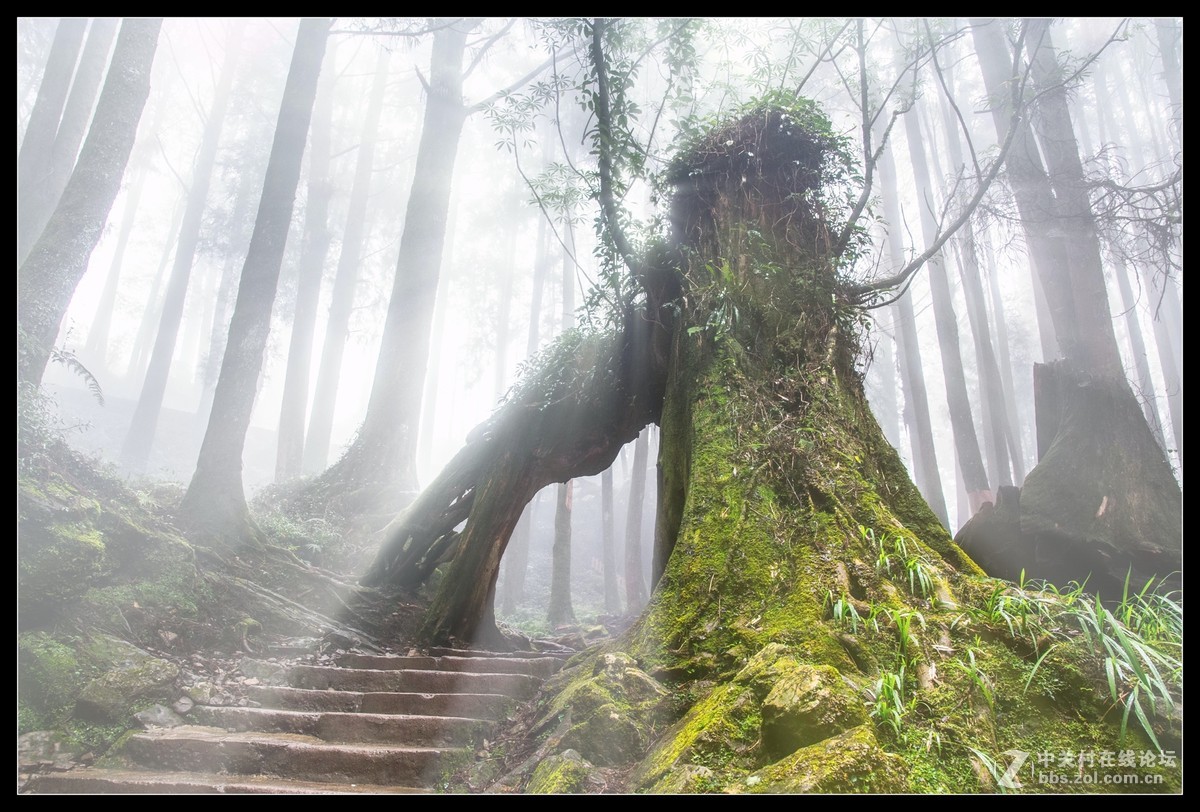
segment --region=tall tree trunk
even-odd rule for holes
[[[342,239],[342,246],[332,288],[329,311],[303,455],[303,468],[306,473],[315,473],[324,469],[328,461],[342,360],[348,335],[359,271],[359,262],[366,229],[367,209],[380,119],[386,87],[388,52],[381,48],[376,59],[374,77],[363,125]]]
[[[979,445],[966,384],[953,298],[942,255],[939,251],[927,265],[948,404],[959,469],[967,492],[971,514],[992,497]],[[910,156],[916,181],[922,230],[926,244],[932,244],[936,237],[938,227],[933,209],[935,200],[918,116],[913,111],[904,117]]]
[[[99,363],[102,368],[108,368],[108,351],[112,321],[115,309],[122,267],[148,173],[146,168],[142,167],[137,172],[129,187],[122,210],[121,223],[113,256],[88,334],[85,346],[85,357],[90,361]]]
[[[643,563],[642,532],[643,507],[648,461],[648,429],[644,429],[635,441],[626,518],[624,556],[624,578],[627,610],[638,612],[647,600]]]
[[[50,220],[25,262],[19,267],[17,277],[18,342],[18,384],[39,385],[65,313],[98,241],[121,183],[136,134],[137,125],[149,93],[150,73],[162,19],[130,19],[123,23],[113,58],[89,133],[72,176]]]
[[[572,480],[559,484],[556,488],[556,505],[554,521],[554,537],[552,551],[552,565],[550,598],[547,613],[548,622],[552,629],[575,622],[575,617],[571,597],[571,552]]]
[[[1013,465],[1015,482],[1019,483],[1024,479],[1025,471],[1036,461],[1026,453],[1032,453],[1032,443],[1027,444],[1022,437],[1023,424],[1017,406],[1016,385],[1010,348],[1009,335],[1003,302],[990,245],[984,245],[984,252],[990,308],[995,328],[1005,403],[1006,422],[1009,428],[1009,450]],[[1022,387],[1023,397],[1027,390],[1029,396],[1022,401],[1032,404],[1032,388]]]
[[[896,301],[893,313],[901,382],[905,399],[904,417],[912,448],[914,477],[922,494],[944,525],[949,528],[949,520],[936,456],[930,415],[911,296],[907,292]],[[896,170],[890,146],[881,155],[878,167],[886,221],[890,223],[903,223],[897,193]],[[894,226],[888,233],[889,260],[896,268],[903,267],[905,258],[902,236]]]
[[[209,423],[198,458],[196,469],[180,507],[180,517],[213,543],[232,546],[260,540],[260,533],[248,514],[242,479],[242,455],[268,338],[270,318],[288,234],[306,141],[331,20],[305,17],[300,23],[263,185],[263,191],[240,282]]]
[[[428,370],[422,401],[421,429],[419,433],[417,454],[419,467],[428,470],[432,464],[433,450],[439,426],[438,415],[443,377],[442,365],[436,363]],[[449,293],[452,273],[440,274],[430,334],[430,358],[441,358],[446,334],[446,315],[450,307]],[[456,198],[451,205],[446,229],[448,250],[444,263],[447,270],[455,267],[454,252],[461,205]],[[445,420],[440,426],[446,426]]]
[[[876,337],[867,376],[878,382],[869,389],[873,410],[878,416],[882,428],[889,441],[894,447],[899,448],[902,442],[900,423],[901,410],[898,399],[899,389],[895,353],[895,327],[890,310],[879,309],[871,313],[874,326],[871,334]]]
[[[1130,273],[1125,261],[1119,257],[1113,257],[1114,275],[1120,292],[1130,346],[1130,353],[1135,371],[1143,412],[1150,428],[1165,451],[1167,446],[1156,403],[1154,386],[1144,340],[1137,314],[1138,307],[1129,277]]]
[[[227,43],[220,75],[194,167],[172,268],[163,302],[158,329],[141,391],[121,453],[122,465],[133,471],[144,471],[154,444],[157,426],[175,354],[176,343],[183,318],[189,283],[219,143],[227,112],[230,93],[240,53],[244,22],[237,21]]]
[[[17,173],[18,235],[27,230],[21,222],[27,202],[32,200],[37,188],[48,181],[55,137],[66,101],[87,26],[87,18],[63,18],[58,23],[36,98],[18,154]],[[18,267],[24,262],[32,245],[24,245],[19,238],[17,256]]]
[[[513,541],[503,559],[505,570],[504,590],[502,594],[502,611],[510,615],[522,599],[528,561],[530,540],[534,523],[534,513],[538,499],[535,495],[524,511],[515,531]],[[539,221],[529,315],[529,321],[525,358],[532,358],[537,351],[540,341],[540,326],[543,295],[550,257],[546,222],[543,217]]]
[[[443,252],[450,191],[459,138],[466,114],[462,99],[462,64],[467,36],[474,23],[466,21],[438,29],[434,35],[425,114],[389,305],[367,412],[356,438],[341,460],[322,475],[322,482],[357,502],[364,509],[381,500],[395,504],[400,494],[416,489],[415,462],[421,403],[428,360],[431,324]]]
[[[1113,327],[1099,244],[1077,143],[1069,111],[1067,89],[1061,84],[1062,74],[1051,40],[1049,19],[1029,19],[1026,23],[1032,80],[1041,97],[1034,109],[1033,124],[1045,159],[1058,217],[1057,227],[1065,233],[1069,279],[1079,343],[1076,352],[1066,354],[1092,372],[1124,381],[1124,373]]]
[[[1168,96],[1170,103],[1170,113],[1177,144],[1182,145],[1183,108],[1182,71],[1178,46],[1181,42],[1181,35],[1178,28],[1178,21],[1172,18],[1155,18],[1155,28],[1160,57],[1162,64],[1162,76],[1168,90]]]
[[[1021,479],[1019,455],[1013,459],[1014,465],[1010,465],[1009,447],[1016,436],[1016,428],[1008,423],[1005,406],[1005,393],[991,335],[973,225],[968,221],[955,241],[968,316],[976,351],[976,366],[980,382],[980,405],[989,458],[995,470],[991,479],[996,486],[1011,485]],[[965,169],[958,127],[949,101],[942,95],[940,107],[949,155],[955,172]],[[948,82],[953,88],[953,74],[948,74]]]
[[[239,179],[231,220],[232,230],[228,237],[214,304],[211,330],[208,336],[208,347],[202,367],[202,384],[200,402],[197,408],[196,416],[200,428],[207,425],[227,339],[229,323],[234,300],[237,294],[239,266],[243,263],[250,236],[241,227],[261,190],[258,179],[252,173],[242,173]]]
[[[18,264],[25,258],[51,216],[72,173],[81,144],[85,137],[119,23],[118,18],[95,18],[92,23],[54,139],[45,178],[27,187],[20,200],[21,214],[18,223]]]
[[[610,466],[601,475],[601,529],[602,559],[605,611],[609,614],[616,614],[621,612],[621,603],[618,585],[616,558],[614,518],[614,488],[612,467]]]
[[[575,621],[571,595],[571,523],[572,505],[571,492],[572,484],[569,480],[558,485],[555,519],[555,532],[552,550],[552,568],[548,618],[552,627]],[[575,325],[573,252],[564,244],[562,255],[562,273],[561,328],[563,332],[573,329]],[[571,226],[568,221],[564,227],[571,234]],[[567,244],[573,246],[573,238]]]
[[[181,224],[186,201],[186,192],[181,198],[177,199],[173,211],[160,252],[153,279],[130,354],[130,359],[125,372],[125,379],[131,386],[144,377],[147,360],[151,351],[156,327],[160,319],[162,305],[161,294],[167,274],[167,267],[173,256],[176,247],[178,231]]]
[[[307,201],[305,210],[304,247],[299,261],[296,301],[292,322],[279,423],[275,480],[280,483],[301,474],[313,341],[321,283],[330,242],[328,214],[333,185],[330,176],[330,147],[332,120],[334,70],[328,70],[322,76],[313,115]],[[330,63],[334,62],[335,47],[330,54]]]

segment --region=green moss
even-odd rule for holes
[[[68,716],[77,694],[90,677],[88,671],[76,656],[73,648],[43,632],[19,634],[18,641],[18,671],[19,733],[56,726]]]
[[[585,792],[590,766],[575,750],[567,750],[562,753],[550,757],[541,762],[535,770],[526,788],[528,794],[569,794]]]
[[[884,793],[905,791],[907,767],[903,759],[883,752],[869,727],[860,726],[834,737],[798,750],[791,755],[755,773],[744,780],[730,787],[730,791],[746,791],[758,793]]]

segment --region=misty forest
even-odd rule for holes
[[[18,793],[1065,793],[1182,792],[1182,18],[40,18],[17,18],[17,425]]]

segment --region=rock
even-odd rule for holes
[[[609,767],[627,764],[641,756],[649,744],[652,733],[662,718],[667,692],[653,678],[637,667],[636,661],[625,653],[606,653],[596,659],[591,676],[579,679],[562,693],[549,712],[569,720],[569,726],[557,746],[576,750],[586,759],[599,766]]]
[[[778,758],[868,722],[868,713],[862,701],[851,687],[847,685],[836,668],[798,663],[776,681],[762,706],[761,734],[764,747],[771,758]]]
[[[361,644],[359,638],[336,631],[329,631],[322,639],[322,649],[332,648],[347,649],[351,649]]]
[[[194,701],[195,704],[208,704],[211,698],[214,687],[211,682],[205,681],[201,681],[193,685],[184,687],[183,691],[187,697]]]
[[[165,728],[175,727],[184,724],[183,718],[171,709],[160,704],[156,704],[151,707],[135,714],[133,718],[137,725],[145,729],[160,727]]]
[[[19,736],[17,741],[18,769],[22,771],[53,769],[64,770],[69,769],[78,759],[83,749],[67,741],[63,735],[56,731],[32,731]]]
[[[193,709],[195,702],[189,697],[185,695],[172,704],[172,709],[176,714],[185,715]]]
[[[903,759],[882,750],[869,726],[864,725],[818,743],[800,749],[783,759],[758,771],[741,783],[732,785],[727,791],[762,793],[894,793],[907,791],[906,776],[907,768]]]
[[[247,684],[256,684],[260,682],[270,685],[280,684],[285,680],[287,668],[281,664],[249,658],[242,658],[237,667],[247,678]],[[250,683],[249,679],[257,680],[258,682]]]
[[[113,723],[124,721],[138,700],[161,694],[172,685],[179,672],[178,666],[130,647],[137,654],[129,653],[128,659],[90,682],[83,689],[76,701],[75,714],[85,720]]]
[[[705,766],[689,764],[681,764],[669,771],[652,789],[653,794],[693,794],[706,791],[712,788],[708,786],[714,777],[713,771]]]
[[[570,794],[583,792],[587,790],[590,775],[595,768],[577,752],[571,748],[543,760],[535,770],[525,790],[529,794]]]

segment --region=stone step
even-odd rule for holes
[[[361,743],[385,743],[435,747],[471,745],[482,739],[493,724],[484,720],[453,716],[301,711],[263,708],[200,706],[192,711],[188,721],[203,725],[223,728],[227,730],[289,733],[313,736],[325,742]]]
[[[535,694],[543,680],[523,674],[453,672],[422,670],[400,670],[356,669],[321,666],[295,666],[289,671],[288,681],[292,688],[327,689],[368,692],[463,693],[487,693],[502,694],[526,700]]]
[[[337,666],[358,669],[391,670],[435,670],[477,673],[503,673],[522,674],[544,678],[551,676],[562,667],[561,659],[552,657],[522,658],[474,656],[409,656],[346,654],[338,658]]]
[[[432,790],[426,788],[357,783],[336,783],[278,779],[266,776],[235,776],[223,774],[193,772],[146,772],[87,768],[68,772],[43,774],[33,777],[22,790],[23,794],[255,794],[292,795],[355,794],[400,794],[427,793]]]
[[[359,692],[263,686],[245,686],[247,697],[266,707],[306,711],[458,716],[492,720],[506,717],[517,702],[513,698],[498,694],[382,692]]]
[[[541,651],[522,651],[500,652],[477,649],[467,649],[435,646],[428,649],[429,656],[485,657],[496,658],[540,658],[551,657],[566,659],[577,653],[575,650],[564,647],[557,647]]]
[[[126,740],[122,754],[139,765],[162,770],[194,770],[245,775],[265,775],[322,782],[339,782],[428,787],[433,785],[440,775],[443,759],[469,751],[458,749],[395,746],[374,744],[332,744],[310,736],[283,733],[229,732],[214,728],[185,726],[136,734]]]

